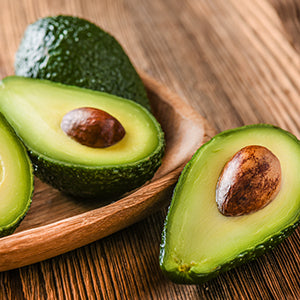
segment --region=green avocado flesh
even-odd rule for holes
[[[126,54],[115,38],[95,25],[86,20],[71,16],[55,16],[40,19],[27,27],[16,55],[15,66],[15,74],[21,76],[44,79],[62,83],[101,91],[116,95],[124,98],[133,100],[150,109],[149,103],[143,83]]]
[[[12,233],[16,228],[24,217],[30,207],[33,188],[33,178],[31,164],[27,154],[26,150],[2,115],[0,114],[0,183],[0,237],[2,237]]]
[[[150,112],[135,102],[104,93],[67,85],[60,84],[45,80],[33,79],[15,76],[4,78],[0,87],[0,110],[29,150],[36,174],[44,181],[63,191],[79,196],[119,195],[140,185],[152,177],[154,173],[161,163],[164,147],[164,136],[160,126]],[[91,107],[101,109],[116,118],[123,126],[126,133],[123,139],[114,145],[106,148],[94,148],[82,145],[71,138],[61,129],[60,124],[65,114],[74,109],[81,107]]]
[[[292,134],[270,125],[250,125],[220,133],[199,149],[185,168],[176,187],[166,220],[161,244],[160,265],[164,273],[172,280],[179,283],[200,283],[208,280],[219,274],[260,255],[280,242],[292,232],[299,223],[300,213],[300,183],[298,174],[300,167],[300,143]],[[231,157],[242,148],[250,145],[259,145],[268,148],[280,160],[282,181],[280,191],[272,202],[262,209],[249,215],[230,217],[222,215],[218,210],[215,198],[216,185],[220,174],[224,166]]]

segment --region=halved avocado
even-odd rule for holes
[[[160,265],[163,272],[173,281],[179,283],[202,283],[216,276],[221,272],[226,271],[249,260],[257,257],[273,247],[287,237],[299,223],[300,215],[300,182],[298,174],[300,169],[300,142],[292,134],[271,125],[251,125],[220,133],[198,150],[185,168],[176,186],[165,224],[162,239],[160,257]],[[219,211],[216,199],[216,190],[220,175],[225,165],[242,149],[251,145],[264,147],[270,151],[278,158],[281,168],[281,182],[279,192],[269,204],[259,210],[239,216],[226,216]],[[251,172],[251,168],[247,171]]]
[[[0,151],[0,226],[0,237],[8,235],[14,232],[17,227],[25,216],[31,204],[31,198],[33,191],[33,173],[30,161],[25,148],[19,140],[10,126],[0,113],[0,142],[1,146]]]
[[[101,92],[65,85],[44,80],[26,78],[15,76],[5,78],[2,82],[0,92],[0,110],[29,150],[35,173],[40,179],[60,190],[81,197],[107,197],[118,196],[139,186],[151,178],[161,163],[164,147],[164,135],[159,124],[150,112],[135,102]],[[75,109],[83,107],[89,107],[102,110],[114,117],[121,123],[125,130],[125,135],[120,141],[113,145],[105,148],[95,148],[84,145],[71,138],[62,130],[61,125],[62,120],[66,114]]]

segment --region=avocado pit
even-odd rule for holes
[[[243,148],[234,155],[225,165],[219,177],[216,188],[216,200],[219,211],[226,216],[239,216],[255,212],[261,209],[270,203],[276,196],[280,190],[281,176],[281,167],[278,158],[269,150],[265,147],[256,145],[251,145]]]
[[[96,108],[88,107],[82,107],[73,110],[64,115],[61,124],[61,128],[67,135],[75,140],[80,144],[95,148],[104,148],[109,147],[117,143],[123,138],[125,134],[125,130],[121,123],[114,117],[108,113],[102,110]]]

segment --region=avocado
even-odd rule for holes
[[[88,21],[77,17],[60,15],[51,17],[42,18],[27,27],[16,55],[15,64],[15,74],[21,76],[44,79],[71,85],[77,86],[109,93],[128,99],[136,101],[150,110],[150,106],[145,89],[141,80],[128,57],[118,42],[115,38],[92,23]]]
[[[64,192],[80,197],[116,197],[141,185],[151,178],[161,163],[164,150],[164,134],[159,124],[149,111],[135,102],[102,92],[56,83],[51,81],[14,76],[10,76],[2,80],[0,92],[0,110],[28,149],[34,168],[35,174],[43,181]],[[99,121],[90,111],[96,111],[96,115],[107,116],[104,130],[104,136],[109,137],[111,129],[106,132],[106,125],[110,126],[112,118],[115,126],[116,120],[121,124],[125,131],[118,137],[120,126],[117,123],[117,129],[112,142],[99,147],[93,147],[91,140],[86,145],[75,139],[81,135],[86,139],[95,137],[93,126]],[[77,134],[74,139],[66,129],[65,125],[69,128],[67,115],[72,114],[78,109],[81,117],[87,109],[90,118],[85,118],[83,124],[77,124]],[[80,132],[81,125],[85,125],[86,129]],[[71,129],[71,133],[76,131]]]
[[[12,234],[25,216],[31,205],[31,198],[33,191],[33,173],[31,164],[25,148],[3,116],[0,113],[0,141],[1,145],[0,154],[0,189],[1,193],[0,208],[0,237]]]
[[[256,124],[229,130],[217,135],[197,150],[193,157],[184,169],[175,188],[163,230],[160,254],[160,266],[164,274],[176,283],[202,283],[216,276],[220,273],[226,271],[261,255],[289,236],[299,223],[300,215],[300,183],[298,174],[300,167],[300,143],[295,136],[277,127],[265,124]],[[251,200],[255,207],[249,210],[247,200]],[[264,199],[266,195],[270,198],[265,203],[259,203],[260,199]],[[227,201],[235,204],[232,209]],[[247,184],[245,182],[247,176],[249,176]],[[272,193],[264,191],[268,188]]]

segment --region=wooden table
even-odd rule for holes
[[[300,137],[300,4],[298,0],[186,0],[182,1],[168,0],[141,1],[137,0],[44,0],[0,0],[0,78],[13,74],[14,55],[26,26],[40,17],[61,14],[78,15],[96,23],[115,36],[124,47],[135,65],[173,90],[203,116],[219,131],[243,125],[262,122],[277,125]],[[164,278],[160,271],[158,263],[159,245],[166,209],[162,209],[135,225],[81,248],[36,264],[0,273],[0,299],[236,299],[300,299],[299,256],[299,228],[294,234],[275,249],[258,259],[226,273],[207,283],[196,286],[175,285]]]

